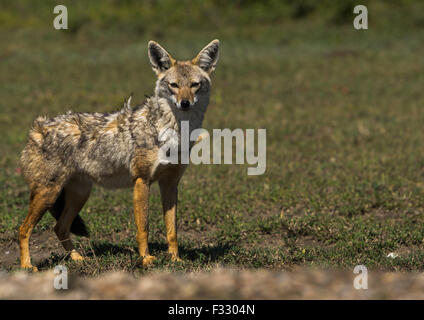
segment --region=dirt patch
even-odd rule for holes
[[[47,259],[53,254],[65,254],[65,253],[56,236],[53,231],[49,230],[38,232],[34,232],[30,239],[30,249],[32,262],[36,265]],[[10,270],[19,267],[19,252],[18,237],[17,233],[7,232],[0,237],[0,270]]]
[[[374,272],[370,271],[368,275],[368,290],[358,290],[354,288],[353,282],[356,275],[349,271],[320,271],[304,269],[298,269],[288,272],[264,270],[255,271],[220,269],[216,269],[211,272],[204,272],[183,274],[161,273],[154,273],[136,278],[130,274],[121,272],[105,274],[97,278],[70,277],[68,284],[68,290],[54,290],[53,283],[56,275],[51,271],[33,275],[21,272],[13,274],[0,273],[0,299],[424,299],[424,276],[420,274],[408,273],[410,274]]]
[[[419,246],[408,246],[402,245],[393,252],[394,257],[398,256],[401,257],[406,257],[414,253],[415,252],[419,252],[420,248]]]

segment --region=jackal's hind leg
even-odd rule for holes
[[[63,211],[54,228],[54,230],[59,240],[66,251],[70,253],[72,260],[79,261],[84,259],[75,249],[70,237],[70,232],[72,223],[88,199],[91,191],[91,183],[83,183],[72,180],[64,187],[64,201],[65,203]]]
[[[21,267],[27,269],[34,271],[38,271],[37,268],[32,266],[31,261],[29,247],[29,241],[32,231],[36,225],[41,219],[49,207],[53,204],[57,197],[60,191],[60,187],[53,187],[49,188],[40,188],[31,192],[31,194],[28,214],[23,223],[19,229],[19,241],[20,251]]]

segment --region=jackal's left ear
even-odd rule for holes
[[[215,39],[202,49],[197,56],[193,59],[193,63],[197,65],[205,71],[209,73],[213,72],[215,69],[219,56],[219,40]]]
[[[150,61],[150,62],[155,73],[158,75],[172,67],[174,65],[175,61],[168,52],[157,43],[153,41],[149,41],[148,46],[148,53]]]

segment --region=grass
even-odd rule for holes
[[[324,268],[352,268],[359,263],[378,270],[424,271],[424,158],[422,144],[424,140],[422,107],[424,100],[423,24],[417,14],[419,3],[403,1],[409,5],[370,5],[370,30],[355,31],[350,22],[341,24],[333,16],[320,20],[323,11],[309,14],[307,19],[294,18],[265,21],[253,8],[242,9],[242,14],[254,12],[255,24],[227,18],[193,28],[201,20],[163,29],[157,24],[128,23],[127,27],[105,28],[106,18],[87,17],[75,31],[57,31],[43,24],[35,13],[19,28],[13,27],[16,21],[2,14],[0,81],[0,143],[2,154],[0,161],[0,268],[9,271],[18,270],[17,229],[25,217],[28,203],[28,191],[19,172],[19,154],[24,145],[31,122],[39,114],[55,115],[71,109],[75,111],[111,111],[121,106],[124,98],[133,92],[136,101],[153,92],[155,78],[147,59],[147,41],[154,38],[178,58],[190,58],[210,40],[220,38],[222,46],[220,62],[214,75],[211,102],[203,128],[267,128],[267,170],[263,176],[246,176],[247,165],[190,165],[180,185],[178,223],[182,264],[172,264],[167,254],[159,191],[156,185],[152,187],[149,244],[158,261],[148,269],[141,267],[137,257],[131,190],[107,191],[97,187],[81,213],[91,231],[91,239],[76,238],[77,245],[89,258],[82,264],[72,263],[56,245],[58,241],[52,238],[53,219],[47,214],[34,230],[32,248],[34,263],[44,270],[64,262],[73,273],[96,274],[109,270],[127,270],[133,272],[207,270],[219,265],[247,268],[289,269],[303,265]],[[400,256],[392,259],[385,256],[393,251]],[[117,25],[124,25],[125,18],[118,18]],[[21,12],[7,6],[6,12]]]

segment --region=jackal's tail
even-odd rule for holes
[[[89,232],[83,220],[80,216],[81,215],[77,215],[74,219],[72,223],[70,231],[74,234],[80,236],[89,237]],[[60,217],[64,209],[65,205],[65,190],[62,190],[56,201],[50,210],[50,212],[57,221]]]

